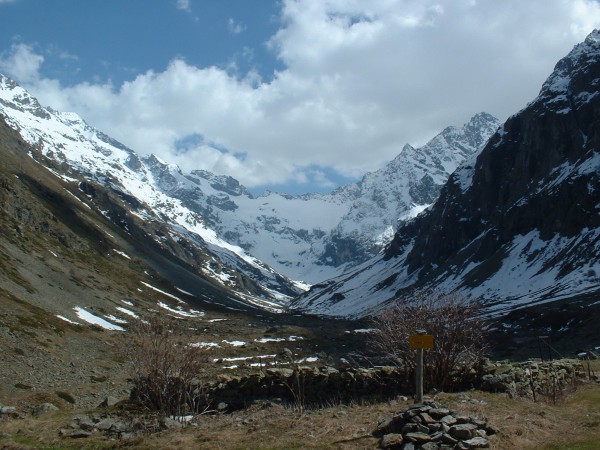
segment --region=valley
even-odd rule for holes
[[[327,399],[315,409],[304,404],[304,385],[288,386],[293,402],[261,391],[238,411],[219,401],[209,411],[191,410],[195,425],[159,424],[150,432],[118,431],[118,439],[97,431],[101,415],[113,414],[122,421],[138,414],[153,423],[168,419],[133,401],[134,362],[129,355],[143,324],[159,323],[180,349],[198,348],[201,368],[194,376],[194,386],[242,384],[243,377],[299,377],[303,369],[325,384],[332,373],[352,386],[374,386],[393,372],[372,349],[372,318],[397,302],[411,303],[422,293],[448,292],[465,301],[480,301],[489,337],[489,359],[465,370],[451,391],[469,388],[468,392],[428,392],[428,401],[441,401],[462,412],[489,418],[502,426],[496,437],[478,436],[493,448],[562,448],[565,439],[592,445],[600,441],[597,362],[574,358],[598,358],[600,303],[600,95],[600,31],[594,31],[559,62],[535,99],[503,124],[487,113],[477,113],[464,126],[449,126],[420,148],[408,145],[386,166],[328,194],[290,195],[270,192],[256,198],[234,178],[193,169],[186,171],[151,154],[142,156],[94,128],[77,115],[46,108],[14,81],[0,74],[0,349],[0,445],[4,448],[184,448],[361,448],[382,445],[374,430],[390,415],[410,407],[409,384],[374,401],[340,392],[338,401]],[[530,398],[499,382],[514,366],[529,377]],[[552,404],[539,402],[535,395],[550,397],[547,373],[554,374]],[[438,433],[443,425],[422,419],[433,427],[426,432]],[[564,367],[539,365],[560,358]],[[568,428],[579,407],[583,409],[573,429]],[[95,414],[99,421],[80,426]],[[44,403],[55,407],[38,414]]]

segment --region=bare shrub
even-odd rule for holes
[[[154,318],[148,322],[140,322],[132,331],[132,339],[128,342],[125,352],[132,365],[132,399],[137,401],[144,406],[163,415],[171,415],[180,416],[196,409],[194,404],[199,398],[197,377],[207,360],[206,356],[200,348],[192,346],[179,334],[174,332],[167,319],[163,318]]]
[[[461,370],[469,370],[482,359],[487,347],[487,334],[485,325],[481,315],[481,308],[480,304],[466,300],[455,295],[418,293],[413,299],[402,299],[371,320],[374,331],[370,338],[370,347],[375,353],[384,357],[387,362],[405,369],[407,382],[412,382],[416,363],[415,350],[409,349],[409,336],[418,333],[420,329],[434,336],[434,348],[424,351],[424,362],[425,368],[424,381],[427,388],[447,389],[453,385],[451,376]]]

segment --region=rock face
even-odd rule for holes
[[[485,299],[489,307],[499,310],[520,305],[598,292],[600,288],[600,98],[598,91],[600,76],[600,33],[596,31],[558,63],[553,73],[544,84],[538,97],[524,109],[508,119],[490,139],[480,153],[469,159],[452,174],[434,205],[425,213],[401,227],[383,256],[370,261],[357,270],[318,286],[293,304],[297,308],[314,312],[337,315],[361,315],[399,296],[408,295],[416,289],[433,288]]]

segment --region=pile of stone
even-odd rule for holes
[[[373,434],[380,438],[380,447],[384,449],[419,450],[465,450],[483,448],[489,448],[488,436],[497,432],[483,420],[460,415],[434,402],[427,402],[423,404],[415,404],[407,410],[381,422]]]

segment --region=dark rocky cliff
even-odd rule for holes
[[[580,234],[582,230],[600,227],[598,208],[600,200],[600,125],[600,97],[597,90],[600,77],[600,34],[595,32],[557,64],[553,74],[544,85],[537,99],[520,112],[508,119],[478,156],[473,168],[463,167],[456,172],[442,190],[439,200],[428,214],[399,231],[386,253],[387,260],[401,254],[410,241],[414,245],[406,259],[409,274],[418,270],[421,279],[462,265],[465,259],[482,263],[480,277],[488,275],[506,254],[508,245],[518,236],[537,230],[541,239],[546,240],[558,234],[567,237]],[[593,251],[598,242],[583,241],[578,248],[579,257],[556,262],[560,264],[585,264],[599,256]]]

